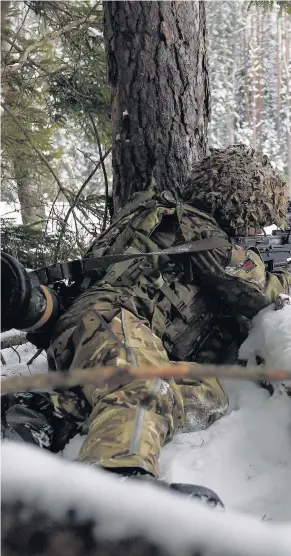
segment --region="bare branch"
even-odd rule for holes
[[[36,352],[29,360],[26,364],[28,366],[30,366],[35,359],[38,358],[41,353],[42,353],[43,349],[41,348],[39,348]]]
[[[111,146],[102,157],[102,151],[101,156],[99,161],[95,167],[83,183],[78,192],[67,213],[64,219],[62,229],[59,235],[58,241],[55,253],[55,260],[57,260],[58,255],[62,239],[64,235],[67,223],[70,215],[73,210],[76,206],[81,195],[88,184],[97,171],[104,162],[104,161],[111,151]]]
[[[95,367],[91,369],[72,369],[68,371],[52,372],[30,376],[9,377],[2,381],[2,394],[8,394],[23,391],[31,391],[49,388],[69,389],[76,386],[94,385],[95,387],[116,382],[123,384],[135,378],[152,379],[155,377],[168,378],[172,377],[199,380],[207,378],[220,378],[260,381],[264,380],[279,381],[291,379],[291,370],[285,370],[271,369],[264,367],[253,367],[247,368],[237,365],[214,365],[178,362],[179,363],[166,363],[160,366],[143,365],[139,367]]]
[[[21,358],[17,350],[14,346],[11,346],[11,349],[15,352],[18,357],[18,362],[21,363]]]
[[[91,113],[89,112],[88,111],[88,115],[91,122],[98,147],[99,155],[100,160],[104,177],[105,187],[105,209],[102,228],[101,230],[102,232],[106,229],[106,225],[108,216],[108,200],[109,194],[108,179],[106,170],[102,156],[102,152],[101,143],[97,127],[96,126],[94,119]]]
[[[1,350],[5,349],[10,348],[13,346],[18,346],[27,343],[26,334],[22,333],[24,334],[20,334],[16,335],[16,334],[9,336],[5,338],[5,337],[1,339]]]

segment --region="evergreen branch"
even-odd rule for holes
[[[50,42],[75,29],[76,29],[85,23],[89,23],[96,20],[97,15],[93,15],[82,18],[71,22],[60,29],[43,36],[40,40],[30,45],[24,50],[19,59],[18,63],[20,67],[17,69],[20,69],[27,60],[29,56],[34,51],[48,42]]]
[[[60,2],[58,2],[54,0],[52,3],[52,1],[48,1],[46,2],[47,6],[50,6],[52,10],[61,12],[70,17],[72,17],[71,16],[70,12],[66,10],[62,7],[60,7]]]
[[[23,27],[25,23],[29,12],[29,8],[27,8],[27,10],[21,23],[15,35],[15,39],[14,37],[13,41],[7,40],[7,36],[4,40],[2,37],[2,40],[6,41],[11,47],[9,51],[5,57],[9,55],[13,49],[15,47],[16,50],[18,49],[15,46],[16,39]],[[2,36],[3,38],[3,35]]]
[[[139,367],[96,367],[89,369],[72,369],[68,371],[61,371],[49,372],[45,374],[38,374],[31,376],[21,376],[5,378],[2,382],[2,394],[10,394],[23,391],[31,391],[50,388],[67,389],[78,386],[94,385],[96,387],[106,384],[110,386],[111,382],[123,384],[134,379],[152,379],[155,377],[160,377],[165,379],[176,378],[185,378],[198,381],[206,378],[210,378],[223,379],[221,378],[257,381],[275,381],[290,380],[291,376],[291,370],[285,370],[271,369],[264,367],[252,367],[248,368],[237,365],[217,365],[177,362],[179,363],[165,363],[159,366],[143,365]]]
[[[71,202],[60,180],[52,167],[46,157],[37,146],[35,146],[30,136],[10,109],[6,103],[1,103],[1,105],[4,110],[10,117],[19,128],[33,149],[45,165],[54,178],[60,190],[63,194],[69,203]]]
[[[24,54],[24,50],[16,43],[16,39],[12,40],[10,38],[3,34],[2,40],[3,40],[9,44],[11,45],[11,51],[13,47],[20,55]],[[29,56],[28,55],[25,63],[29,63],[32,66],[34,66],[44,72],[45,75],[50,75],[50,73],[40,64]],[[10,71],[18,71],[19,67],[18,66],[20,58],[19,59],[19,60],[14,64],[12,68],[10,66]]]
[[[104,164],[104,161],[110,153],[112,149],[111,150],[111,146],[102,157],[102,151],[101,156],[99,161],[86,179],[83,183],[78,192],[67,213],[64,219],[62,229],[59,236],[57,245],[55,253],[55,261],[57,261],[59,251],[62,239],[64,235],[68,220],[71,213],[76,206],[80,197],[83,192],[85,188],[102,164]]]

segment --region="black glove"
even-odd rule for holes
[[[37,347],[37,349],[41,349],[46,350],[49,348],[50,342],[50,336],[48,332],[44,332],[38,332],[40,333],[35,332],[31,332],[26,334],[26,337],[28,341]]]
[[[28,392],[3,396],[1,411],[2,411],[2,435],[4,439],[8,439],[30,443],[49,450],[53,452],[58,452],[64,449],[69,440],[75,436],[78,431],[79,427],[76,423],[69,421],[56,412],[49,393]]]

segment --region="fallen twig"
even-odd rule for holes
[[[1,363],[2,365],[6,365],[6,361],[1,351],[0,353]]]
[[[262,367],[253,367],[247,368],[236,365],[201,365],[194,363],[185,363],[181,362],[164,364],[159,367],[155,366],[145,365],[138,367],[97,367],[89,369],[72,369],[68,371],[51,372],[29,376],[22,376],[5,378],[2,382],[2,394],[6,394],[24,391],[32,391],[44,388],[48,388],[69,389],[76,386],[94,385],[97,387],[106,383],[108,384],[113,383],[123,384],[137,378],[151,379],[155,377],[168,378],[174,377],[178,381],[186,378],[196,380],[207,378],[222,378],[258,381],[266,380],[277,381],[291,379],[291,370],[270,369]]]
[[[26,364],[28,366],[30,366],[35,359],[42,353],[43,349],[41,348],[36,351],[36,352]]]
[[[18,362],[21,363],[21,358],[17,350],[14,346],[11,346],[11,349],[15,352],[18,357]],[[18,345],[17,346],[18,348]]]
[[[1,339],[1,350],[13,347],[14,346],[18,346],[24,344],[28,342],[25,333],[21,334],[15,334]]]

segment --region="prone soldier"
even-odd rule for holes
[[[280,293],[291,293],[291,267],[268,272],[256,249],[246,249],[233,243],[233,238],[252,226],[258,228],[271,224],[282,225],[287,211],[286,183],[275,171],[266,156],[242,146],[234,146],[223,150],[214,150],[204,159],[195,163],[191,176],[183,192],[183,199],[177,199],[168,191],[158,195],[151,191],[139,194],[116,218],[109,228],[95,240],[86,255],[86,260],[123,253],[132,255],[82,277],[77,285],[78,296],[53,326],[47,323],[33,331],[35,339],[44,329],[51,339],[47,354],[50,369],[93,368],[102,365],[118,366],[151,364],[158,366],[167,360],[223,363],[226,351],[234,340],[241,342],[240,317],[251,319],[259,310],[273,302]],[[159,455],[164,444],[170,441],[176,428],[202,430],[226,413],[228,402],[227,396],[217,379],[194,381],[156,380],[135,379],[128,383],[105,384],[101,387],[85,387],[52,395],[53,406],[48,402],[48,419],[34,404],[34,394],[27,402],[20,393],[17,403],[8,404],[6,418],[8,437],[15,433],[19,420],[19,407],[28,408],[30,415],[25,424],[26,432],[31,441],[39,444],[42,430],[42,444],[57,451],[58,442],[56,421],[70,423],[74,432],[87,421],[88,431],[78,457],[79,461],[99,466],[124,476],[141,475],[159,477]],[[182,247],[190,243],[194,246],[191,253]],[[172,247],[177,247],[175,256],[166,252]],[[148,257],[138,257],[142,253],[159,253]],[[202,491],[193,485],[193,496]]]

